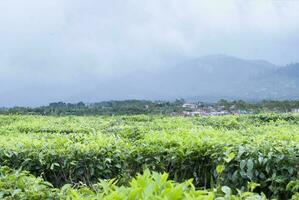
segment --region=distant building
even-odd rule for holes
[[[192,117],[193,116],[200,116],[204,114],[201,112],[195,111],[190,113]]]
[[[182,115],[186,117],[188,116],[191,116],[191,112],[184,111],[183,110]]]
[[[297,113],[299,113],[299,108],[295,108],[297,109],[292,109],[292,112]]]
[[[197,105],[192,103],[186,103],[181,106],[184,108],[196,109],[197,107]]]
[[[218,116],[227,115],[230,113],[226,111],[217,111],[219,112],[215,111],[214,112],[210,112],[210,115],[213,116]]]

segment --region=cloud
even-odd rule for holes
[[[247,58],[261,58],[280,64],[298,60],[298,52],[297,48],[299,39],[299,26],[297,20],[299,16],[299,1],[283,0],[253,0],[249,1],[237,0],[226,0],[222,1],[210,0],[188,0],[184,1],[176,0],[130,0],[126,1],[118,0],[105,1],[101,0],[54,0],[48,1],[30,0],[24,1],[18,0],[0,1],[0,84],[4,86],[0,90],[0,95],[4,95],[9,100],[13,93],[20,93],[20,90],[27,90],[29,94],[35,96],[38,92],[46,96],[40,103],[48,102],[50,97],[63,97],[71,99],[72,94],[68,91],[74,85],[81,89],[94,87],[98,82],[133,72],[137,70],[158,70],[164,67],[168,67],[182,60],[210,54],[227,54]],[[0,100],[0,104],[8,104],[8,102]],[[61,85],[59,92],[54,89]],[[46,91],[51,91],[49,95],[45,95]],[[20,99],[14,103],[23,103]],[[40,85],[38,89],[34,89],[36,85]],[[31,100],[25,101],[30,104]]]

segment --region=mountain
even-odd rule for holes
[[[266,76],[262,77],[260,77],[258,81],[259,86],[255,86],[260,89],[264,94],[257,94],[263,96],[268,95],[270,99],[271,98],[284,99],[298,99],[299,97],[299,64],[291,64],[289,65],[280,67],[275,70],[270,71]]]
[[[283,68],[279,68],[277,71],[277,73],[281,75],[289,78],[294,78],[292,79],[298,80],[299,76],[299,63],[293,63],[295,64],[290,64]]]
[[[205,100],[216,100],[221,98],[234,99],[256,100],[267,99],[290,99],[299,98],[299,64],[294,64],[286,66],[279,66],[263,60],[249,60],[223,55],[213,55],[185,61],[174,66],[167,66],[162,70],[151,72],[147,72],[141,71],[130,74],[111,81],[114,84],[103,83],[102,90],[106,90],[112,96],[121,98],[152,99],[166,99],[185,98]]]
[[[163,80],[161,84],[166,84],[169,92],[172,91],[175,97],[178,91],[183,96],[203,96],[207,97],[211,96],[220,97],[243,97],[247,93],[252,81],[265,76],[273,70],[277,70],[278,67],[265,61],[253,60],[247,60],[221,55],[215,56],[208,56],[185,62],[169,70],[157,79]]]

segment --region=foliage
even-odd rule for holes
[[[166,174],[152,173],[146,169],[143,175],[140,174],[135,178],[130,181],[129,186],[117,186],[114,180],[106,181],[101,181],[90,188],[83,185],[74,188],[70,185],[65,185],[60,189],[54,188],[50,183],[46,182],[40,178],[37,178],[24,171],[17,171],[11,170],[7,167],[0,167],[0,199],[10,200],[14,199],[26,200],[59,199],[66,200],[70,199],[75,200],[82,200],[86,199],[90,200],[94,199],[113,200],[124,200],[145,199],[149,200],[153,199],[184,200],[201,199],[205,200],[220,199],[234,200],[245,199],[266,199],[265,196],[247,192],[241,192],[237,195],[231,194],[231,189],[226,186],[222,187],[220,191],[214,190],[196,190],[191,180],[181,183],[177,183],[168,179],[168,175]]]
[[[54,198],[55,196],[55,191],[53,187],[50,183],[46,182],[40,178],[34,177],[27,172],[13,171],[7,167],[0,167],[0,199],[12,200],[19,199],[27,199],[36,200]]]
[[[173,102],[163,101],[157,101],[135,100],[127,100],[123,101],[106,101],[97,103],[87,104],[82,103],[84,102],[74,103],[76,104],[60,102],[55,103],[51,103],[47,106],[35,107],[37,108],[26,107],[0,108],[0,113],[5,114],[20,114],[43,115],[52,115],[57,116],[64,115],[76,115],[80,116],[87,115],[120,115],[153,114],[170,114],[173,112],[182,112],[183,110],[182,106],[184,102],[183,100],[177,100]]]
[[[214,188],[222,185],[230,187],[232,193],[237,194],[238,190],[243,191],[252,190],[260,194],[264,193],[268,197],[287,199],[297,192],[292,185],[299,179],[299,156],[299,138],[298,115],[270,115],[227,116],[221,117],[195,117],[191,118],[141,115],[135,116],[91,117],[77,117],[71,116],[63,117],[21,116],[0,116],[0,165],[5,165],[11,168],[27,170],[35,176],[41,176],[56,187],[60,187],[66,184],[77,185],[81,183],[91,186],[97,183],[99,179],[117,179],[119,185],[127,185],[130,179],[147,168],[152,171],[167,172],[171,180],[183,182],[192,178],[195,187]],[[229,190],[224,186],[223,190],[227,192]]]
[[[87,104],[82,102],[76,103],[67,103],[61,102],[51,103],[47,106],[34,107],[26,107],[0,108],[0,114],[19,114],[36,115],[59,116],[75,115],[80,116],[111,115],[131,115],[148,114],[152,115],[159,114],[164,114],[168,115],[177,114],[183,114],[183,111],[197,111],[187,107],[184,108],[183,105],[185,102],[182,98],[175,101],[159,101],[137,100],[109,101]],[[242,100],[238,100],[230,101],[222,99],[215,103],[205,103],[203,102],[193,103],[195,107],[205,110],[223,111],[227,111],[229,113],[267,113],[271,112],[278,113],[284,113],[299,109],[299,100],[288,100],[283,101],[267,100],[256,102],[246,102]]]

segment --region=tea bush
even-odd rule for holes
[[[115,184],[115,180],[105,181],[101,181],[90,188],[83,185],[78,186],[75,188],[70,185],[66,185],[59,189],[55,188],[49,183],[40,178],[37,178],[24,171],[18,171],[12,170],[7,167],[0,167],[0,198],[7,200],[30,200],[57,199],[66,200],[70,199],[75,200],[94,200],[98,199],[107,200],[133,200],[137,199],[142,200],[154,200],[158,199],[173,200],[185,200],[200,199],[206,200],[219,199],[217,200],[226,199],[238,200],[241,199],[266,199],[264,195],[260,195],[249,192],[240,192],[236,195],[233,195],[230,188],[226,186],[222,187],[217,192],[217,189],[209,190],[196,190],[191,180],[181,183],[177,183],[168,179],[168,174],[151,173],[150,171],[146,170],[142,175],[140,174],[129,182],[129,186],[118,186]]]
[[[237,193],[238,190],[245,191],[249,183],[256,183],[255,192],[263,193],[268,197],[276,197],[282,199],[290,198],[296,191],[287,189],[287,185],[299,179],[299,136],[298,115],[257,115],[210,117],[193,117],[189,118],[181,117],[149,116],[83,117],[72,116],[64,117],[21,116],[0,116],[0,165],[16,169],[26,170],[37,177],[41,176],[56,187],[61,187],[66,184],[76,185],[82,183],[91,186],[98,182],[98,179],[117,179],[119,185],[128,184],[129,180],[138,173],[142,173],[144,169],[148,169],[159,172],[167,172],[172,180],[182,182],[192,178],[195,187],[212,188],[222,185],[226,185],[232,188],[232,192]]]

